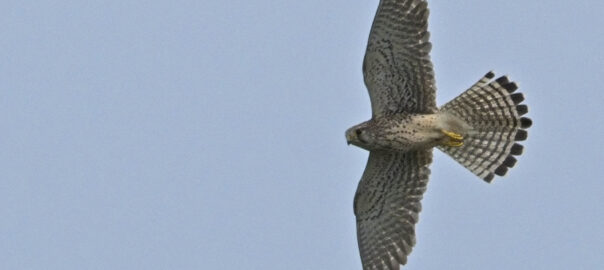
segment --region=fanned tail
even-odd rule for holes
[[[463,120],[472,127],[472,131],[464,134],[463,147],[438,146],[438,148],[452,157],[456,161],[487,182],[491,182],[495,175],[502,176],[517,163],[515,157],[523,153],[523,146],[517,142],[527,139],[527,129],[533,124],[529,118],[521,117],[528,112],[528,107],[520,103],[525,99],[521,93],[514,93],[518,88],[515,82],[510,82],[506,76],[493,80],[495,76],[494,72],[489,72],[467,90],[440,108],[441,112],[451,114]]]

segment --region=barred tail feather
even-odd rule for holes
[[[521,117],[528,112],[528,107],[520,103],[525,99],[521,93],[514,93],[518,88],[515,82],[510,82],[506,76],[493,80],[495,76],[494,72],[489,72],[463,93],[440,108],[441,112],[451,114],[463,120],[471,126],[473,130],[464,135],[462,147],[438,146],[438,148],[452,157],[456,161],[487,182],[491,182],[495,175],[502,176],[517,163],[515,157],[523,153],[523,146],[517,142],[527,139],[527,129],[533,124],[529,118]]]

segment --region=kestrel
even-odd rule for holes
[[[405,264],[415,242],[415,227],[421,207],[421,201],[430,173],[429,165],[432,161],[432,148],[437,147],[473,173],[487,182],[491,182],[495,175],[502,176],[517,162],[515,156],[522,154],[523,146],[516,142],[527,139],[526,129],[533,123],[530,119],[522,116],[528,112],[528,107],[520,103],[525,99],[521,93],[515,93],[518,87],[505,76],[495,79],[494,72],[489,72],[462,94],[439,108],[435,104],[435,83],[433,69],[429,54],[431,47],[427,27],[428,13],[427,2],[423,0],[381,0],[370,33],[363,65],[364,80],[371,100],[372,118],[347,130],[346,135],[348,143],[369,150],[369,158],[354,198],[354,212],[356,216],[358,243],[363,269],[398,269]]]

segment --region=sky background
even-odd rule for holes
[[[0,269],[361,269],[357,246],[352,201],[368,152],[345,144],[344,130],[370,117],[370,102],[362,80],[361,65],[368,34],[379,1],[265,1],[183,1],[3,1],[0,7]],[[492,68],[498,75],[508,74],[519,83],[534,122],[523,156],[507,176],[487,185],[437,150],[417,230],[417,244],[405,269],[596,269],[604,265],[604,195],[603,132],[604,22],[602,1],[582,0],[435,1],[430,1],[430,28],[439,105],[453,98]]]

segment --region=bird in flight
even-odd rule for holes
[[[404,265],[415,243],[415,227],[421,207],[421,200],[427,184],[430,172],[429,166],[432,161],[432,150],[435,146],[486,182],[491,182],[495,176],[503,176],[517,162],[515,157],[523,153],[523,146],[517,142],[527,139],[527,130],[533,122],[524,116],[528,111],[523,95],[517,92],[518,86],[505,76],[496,78],[493,72],[487,73],[462,94],[440,107],[435,104],[435,82],[433,68],[430,58],[431,45],[427,28],[429,11],[425,0],[380,0],[370,33],[362,68],[365,82],[371,100],[372,116],[370,120],[349,128],[346,132],[347,143],[369,150],[369,158],[354,198],[354,213],[356,217],[358,243],[363,269],[400,269],[400,265]]]

